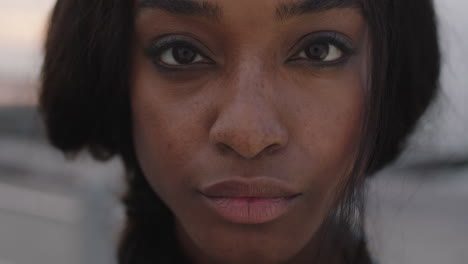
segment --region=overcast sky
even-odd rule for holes
[[[14,78],[33,78],[37,74],[41,56],[40,48],[46,19],[49,11],[53,3],[53,0],[0,0],[0,78],[5,78],[8,76]]]

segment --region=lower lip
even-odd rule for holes
[[[272,221],[280,217],[289,211],[297,197],[297,196],[290,197],[272,198],[224,198],[206,197],[211,208],[222,217],[231,222],[245,224],[259,224]]]

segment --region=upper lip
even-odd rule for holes
[[[299,195],[300,192],[295,191],[287,184],[274,179],[266,178],[259,178],[252,180],[245,180],[241,179],[225,180],[211,184],[201,189],[201,193],[207,197],[216,198],[224,197],[225,198],[276,198],[291,197]]]

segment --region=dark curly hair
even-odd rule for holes
[[[40,107],[51,143],[67,154],[73,154],[85,149],[89,150],[96,159],[105,160],[117,155],[121,156],[126,168],[127,193],[123,199],[127,216],[125,229],[122,234],[118,256],[120,264],[169,263],[181,263],[188,262],[179,251],[173,229],[173,215],[152,190],[142,173],[135,155],[132,141],[129,78],[134,16],[134,1],[98,0],[58,0],[51,15],[45,46],[45,58],[42,70],[42,83],[40,97]],[[340,207],[337,228],[337,241],[346,241],[350,232],[360,234],[356,243],[341,243],[347,263],[369,263],[361,219],[364,200],[362,193],[363,179],[373,174],[394,160],[404,147],[406,139],[437,93],[440,63],[436,18],[431,0],[361,0],[362,10],[369,27],[372,52],[370,86],[366,92],[365,119],[358,158],[352,176],[347,184]]]

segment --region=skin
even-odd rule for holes
[[[175,215],[178,238],[186,253],[197,263],[310,263],[320,243],[317,237],[320,227],[329,212],[334,208],[341,184],[348,178],[354,161],[360,130],[367,71],[367,26],[358,9],[346,8],[302,15],[283,21],[274,20],[277,4],[289,2],[284,0],[240,0],[234,1],[208,0],[222,7],[224,14],[217,23],[205,17],[172,14],[158,9],[144,10],[136,16],[131,83],[131,95],[135,149],[141,168],[154,190]],[[232,177],[270,177],[286,183],[302,194],[288,213],[273,221],[261,224],[237,224],[227,221],[215,213],[203,203],[198,190],[207,184]],[[158,58],[149,57],[145,51],[159,35],[182,33],[194,38],[205,47],[204,52],[214,63],[210,65],[201,63],[179,71],[162,71],[153,64]],[[287,61],[302,49],[296,44],[303,35],[320,31],[338,32],[349,39],[355,51],[343,65],[322,68],[303,61]],[[329,263],[339,263],[340,259],[332,259]]]

